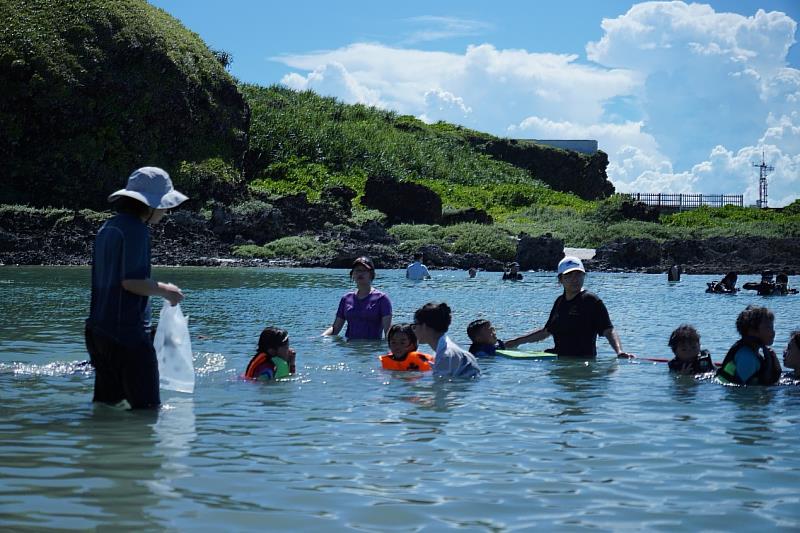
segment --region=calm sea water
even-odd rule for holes
[[[538,527],[545,530],[797,530],[800,525],[800,386],[729,388],[712,381],[669,375],[666,365],[617,361],[603,338],[596,362],[487,360],[482,378],[472,383],[434,383],[430,376],[381,371],[376,358],[386,345],[318,337],[331,322],[340,296],[349,286],[345,270],[156,269],[157,278],[177,283],[185,290],[184,312],[189,315],[198,380],[194,395],[163,392],[164,407],[157,413],[127,412],[91,404],[93,375],[75,363],[85,359],[81,327],[88,305],[89,270],[82,268],[5,268],[0,272],[0,528],[106,528],[190,530],[435,530],[453,528],[500,531]],[[671,329],[683,322],[695,323],[717,362],[735,339],[735,315],[749,303],[767,305],[777,313],[775,347],[781,353],[791,330],[800,328],[800,296],[770,298],[703,294],[708,276],[686,276],[671,286],[662,275],[590,274],[586,286],[604,298],[627,350],[653,357],[669,357],[666,341]],[[455,311],[451,335],[466,347],[466,324],[476,317],[490,318],[505,339],[543,324],[559,288],[552,274],[527,273],[523,283],[501,282],[498,274],[482,274],[470,281],[463,272],[435,272],[432,282],[410,283],[400,271],[381,271],[376,283],[394,302],[396,320],[410,321],[415,308],[431,300],[447,301]],[[261,329],[270,323],[287,327],[298,356],[298,375],[284,382],[255,384],[239,380]]]

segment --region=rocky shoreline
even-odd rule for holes
[[[358,255],[370,255],[379,268],[403,268],[409,261],[408,253],[400,253],[401,243],[386,231],[383,225],[373,220],[356,227],[313,219],[326,216],[311,206],[296,211],[296,216],[286,216],[289,211],[285,205],[283,210],[244,220],[231,216],[229,212],[220,209],[209,217],[190,211],[177,211],[152,228],[153,243],[152,260],[155,265],[188,266],[290,266],[344,268]],[[766,269],[797,275],[800,271],[800,239],[792,238],[721,237],[703,240],[673,240],[662,242],[646,239],[631,239],[609,243],[598,248],[594,257],[585,261],[588,270],[663,273],[674,264],[680,264],[685,273],[717,275],[731,270],[744,274],[754,274]],[[86,265],[90,263],[94,236],[108,213],[59,210],[53,212],[28,210],[7,210],[0,215],[0,265]],[[233,247],[242,244],[263,243],[287,235],[303,235],[322,243],[336,243],[331,252],[302,260],[292,258],[250,259],[234,256]],[[549,235],[535,237],[520,235],[517,240],[516,258],[522,270],[553,270],[563,254],[564,242]],[[422,245],[428,267],[443,269],[465,269],[474,267],[489,271],[503,271],[503,262],[484,254],[453,254],[436,245]]]

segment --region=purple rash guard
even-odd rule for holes
[[[388,295],[373,288],[370,293],[363,299],[357,298],[355,292],[347,293],[341,298],[337,312],[337,317],[342,318],[347,322],[345,336],[349,339],[381,339],[383,331],[381,318],[392,315],[392,305]]]

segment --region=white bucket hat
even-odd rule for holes
[[[188,197],[174,189],[172,182],[167,172],[157,167],[143,167],[134,171],[129,177],[126,187],[115,192],[108,197],[108,201],[112,202],[123,196],[131,197],[155,209],[171,209],[186,201]]]
[[[557,270],[559,275],[565,274],[573,271],[578,270],[585,273],[585,269],[583,263],[579,258],[572,256],[566,256],[559,262]]]

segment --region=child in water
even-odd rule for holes
[[[287,377],[296,371],[295,359],[296,355],[295,351],[289,347],[289,336],[286,330],[275,327],[267,327],[262,332],[259,338],[257,353],[250,361],[245,372],[245,378],[252,379],[278,379]]]
[[[784,366],[794,371],[794,376],[800,379],[800,330],[791,332],[790,339],[784,352]]]
[[[774,351],[769,347],[774,340],[775,333],[774,326],[774,314],[768,308],[751,305],[739,314],[736,321],[736,328],[742,337],[729,350],[716,374],[720,380],[741,385],[771,385],[777,383],[780,377],[781,369],[780,364]]]
[[[483,319],[478,319],[470,323],[467,328],[467,333],[472,343],[468,351],[477,357],[490,357],[496,355],[496,350],[505,348],[503,341],[497,339],[495,328],[490,321]]]
[[[387,335],[390,353],[380,357],[382,368],[387,370],[408,371],[430,371],[435,357],[417,351],[418,345],[417,338],[410,324],[395,324],[389,330]]]
[[[684,374],[695,374],[713,371],[715,367],[711,359],[710,353],[706,350],[701,350],[700,341],[700,335],[694,327],[688,324],[684,324],[675,329],[670,336],[668,343],[675,357],[668,362],[669,370]]]
[[[445,303],[435,303],[431,302],[416,310],[414,316],[414,332],[419,340],[435,349],[435,360],[432,370],[435,378],[463,378],[468,379],[477,378],[481,372],[476,357],[461,348],[446,335],[452,320],[451,308]]]

